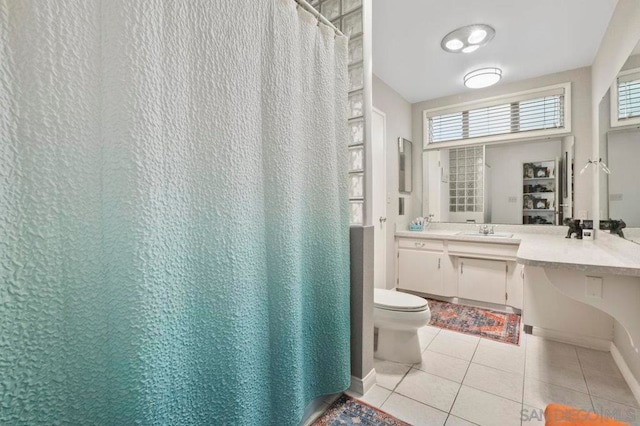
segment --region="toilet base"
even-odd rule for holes
[[[377,350],[374,357],[381,359],[400,363],[411,364],[421,363],[421,356],[420,343],[417,329],[409,330],[388,329],[378,328],[378,341]]]

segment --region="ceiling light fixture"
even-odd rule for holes
[[[494,28],[485,24],[474,24],[456,29],[445,36],[442,40],[441,45],[442,49],[450,53],[470,53],[487,44],[494,38],[495,34]]]
[[[487,31],[483,29],[478,29],[473,31],[467,40],[470,44],[476,44],[480,43],[485,39],[487,35]]]
[[[484,68],[473,71],[469,73],[464,76],[464,83],[466,87],[476,89],[488,87],[493,85],[500,81],[502,74],[502,70],[498,68]]]
[[[446,44],[446,48],[452,51],[456,51],[459,50],[464,47],[464,43],[461,41],[457,39],[451,39],[453,40],[449,40]]]

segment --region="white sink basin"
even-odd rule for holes
[[[492,234],[485,234],[477,232],[478,231],[472,232],[467,232],[463,231],[458,234],[458,235],[467,236],[482,237],[495,238],[510,238],[514,235],[512,233],[496,232]]]

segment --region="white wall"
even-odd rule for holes
[[[523,185],[523,175],[522,164],[526,162],[553,160],[561,156],[561,139],[538,141],[500,145],[491,145],[486,147],[486,157],[485,162],[488,167],[487,171],[492,184],[490,189],[491,209],[490,223],[509,224],[522,224],[522,213],[523,201],[522,197]],[[509,197],[515,197],[516,202],[510,202]]]
[[[637,361],[640,357],[640,343],[631,341],[632,340],[625,328],[616,320],[614,320],[614,332],[613,341],[637,381],[640,381],[640,362]]]
[[[396,225],[399,229],[404,229],[412,219],[418,216],[420,212],[419,203],[421,196],[421,185],[417,183],[421,180],[421,144],[413,141],[413,190],[411,194],[399,194],[398,189],[398,137],[402,137],[412,141],[411,110],[411,104],[376,76],[373,75],[373,106],[386,114],[386,122],[387,168],[386,172],[387,180],[387,260],[387,288],[393,288],[395,284],[395,259],[394,234]],[[399,216],[398,212],[399,197],[405,198],[405,216]]]
[[[422,114],[424,110],[496,96],[538,88],[566,82],[572,82],[572,134],[575,138],[575,163],[578,171],[592,155],[592,121],[591,98],[591,71],[590,67],[585,67],[503,85],[499,84],[490,88],[468,91],[462,94],[412,104],[412,113],[413,139],[416,144],[423,142],[423,123]],[[588,216],[592,218],[592,178],[586,174],[581,176],[576,173],[575,180],[575,189],[574,210],[576,217],[581,210],[587,211]],[[422,193],[422,188],[415,188]],[[416,169],[421,166],[417,165]]]

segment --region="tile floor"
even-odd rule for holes
[[[520,347],[428,326],[420,330],[421,344],[424,350],[421,364],[408,365],[376,360],[377,384],[360,399],[414,425],[441,425],[534,426],[543,425],[542,409],[551,401],[602,413],[634,425],[640,425],[640,408],[609,353],[579,347],[522,334]]]

